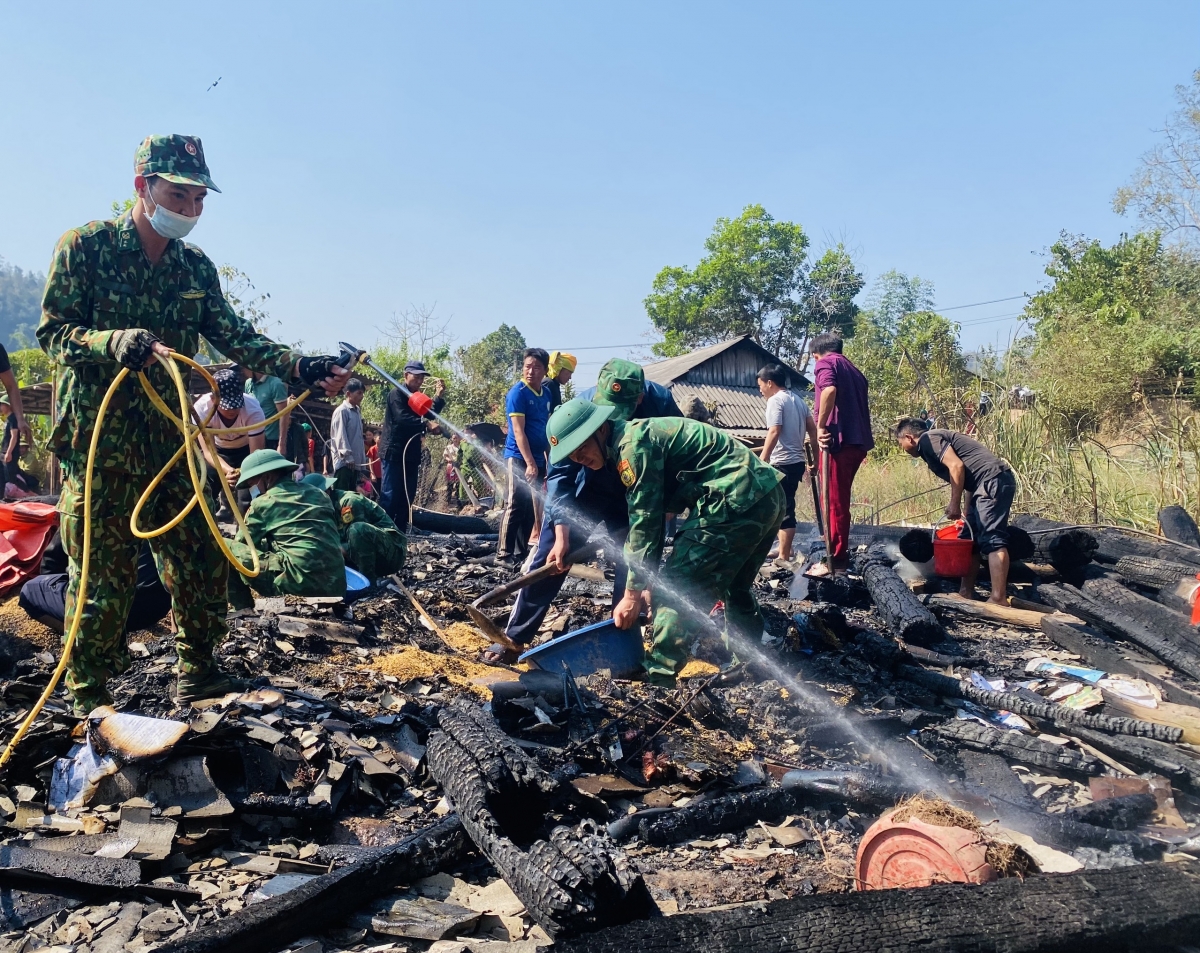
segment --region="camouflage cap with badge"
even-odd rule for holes
[[[146,136],[135,154],[135,174],[145,176],[158,176],[172,183],[204,187],[216,192],[221,191],[212,180],[205,160],[201,140],[197,137],[173,134]]]
[[[645,379],[643,369],[636,363],[622,359],[612,359],[605,364],[600,371],[593,402],[597,404],[610,405],[616,409],[615,418],[625,420],[631,419],[645,388]]]

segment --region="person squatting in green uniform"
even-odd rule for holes
[[[626,494],[630,526],[623,554],[629,571],[625,595],[612,612],[618,628],[629,629],[647,606],[645,590],[654,588],[652,648],[644,664],[651,683],[671,684],[686,661],[686,647],[717,600],[724,600],[726,624],[747,637],[758,640],[765,626],[751,588],[786,512],[780,473],[727,434],[707,424],[686,418],[658,417],[627,422],[614,418],[614,408],[575,398],[557,410],[547,427],[553,464],[568,458],[593,470],[613,461]],[[655,585],[653,581],[664,547],[664,514],[689,511],[689,517],[676,534],[673,551]]]
[[[327,494],[308,483],[295,481],[292,476],[298,465],[276,451],[263,449],[253,452],[243,461],[238,487],[259,489],[246,515],[246,525],[259,559],[260,573],[255,577],[245,577],[238,573],[230,573],[228,585],[229,603],[236,610],[252,609],[254,604],[250,586],[261,595],[344,596],[345,576],[341,544],[335,522],[337,515]],[[252,566],[250,548],[240,535],[230,545],[231,551],[243,566]]]
[[[198,353],[200,336],[241,365],[289,380],[297,377],[332,396],[350,376],[331,356],[306,358],[256,332],[225,300],[215,264],[198,248],[181,241],[199,219],[207,193],[215,190],[198,137],[172,135],[147,137],[135,153],[134,184],[138,199],[127,215],[69,230],[58,242],[48,274],[36,340],[55,364],[59,418],[49,445],[61,462],[64,484],[58,507],[70,572],[66,603],[67,620],[74,615],[84,543],[84,489],[87,455],[102,399],[122,367],[145,372],[169,406],[175,405],[175,385],[154,357],[176,351],[189,357]],[[65,679],[79,713],[112,701],[106,681],[130,667],[123,631],[136,586],[139,541],[130,530],[130,516],[140,495],[180,445],[183,436],[152,404],[133,373],[115,391],[100,433],[93,476],[92,546],[86,603]],[[162,580],[170,593],[177,627],[177,697],[182,701],[219,696],[246,684],[219,671],[212,654],[226,634],[226,563],[197,506],[176,528],[150,541]],[[174,466],[140,515],[143,529],[162,526],[184,508],[193,492],[185,462]]]
[[[360,572],[372,581],[400,571],[403,567],[407,552],[407,539],[382,507],[359,492],[336,489],[337,478],[310,473],[301,481],[327,492],[336,514],[336,523],[345,563]]]

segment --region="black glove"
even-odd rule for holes
[[[298,375],[307,385],[318,385],[328,378],[333,376],[333,367],[337,366],[338,357],[326,355],[314,357],[301,357],[298,363],[297,370]]]
[[[133,370],[142,370],[153,355],[153,345],[160,340],[151,333],[143,329],[134,328],[115,331],[110,338],[109,349],[114,359],[123,366]]]

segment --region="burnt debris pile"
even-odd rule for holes
[[[818,948],[873,949],[904,942],[951,950],[966,936],[990,949],[1028,950],[1137,936],[1143,942],[1182,942],[1200,927],[1200,630],[1191,623],[1200,552],[1186,544],[1018,518],[1029,539],[1012,571],[1012,606],[993,606],[956,597],[957,583],[932,576],[923,539],[886,528],[854,527],[855,558],[849,578],[808,580],[795,568],[767,563],[755,584],[769,627],[753,644],[702,635],[673,689],[617,677],[601,663],[580,671],[484,665],[480,653],[490,643],[467,607],[513,575],[493,565],[493,542],[449,536],[415,537],[406,570],[356,600],[260,599],[258,615],[233,621],[221,664],[259,681],[254,690],[190,707],[172,703],[174,638],[167,627],[131,635],[132,668],[117,681],[116,706],[76,720],[63,696],[52,699],[0,779],[0,953],[32,951],[473,951],[661,948],[778,949],[781,936]],[[608,617],[612,575],[602,556],[574,570],[540,634],[547,640]],[[10,736],[49,677],[53,643],[31,644],[1,682],[3,738]]]

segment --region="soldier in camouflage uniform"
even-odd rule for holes
[[[336,489],[336,477],[328,477],[318,474],[308,474],[302,481],[327,492],[337,516],[337,527],[346,564],[354,568],[373,581],[383,576],[398,572],[403,568],[407,551],[407,539],[382,507],[362,494],[354,491]]]
[[[345,591],[344,560],[335,520],[337,515],[327,494],[308,483],[290,478],[298,465],[275,451],[265,449],[252,452],[243,463],[238,483],[239,489],[255,487],[260,491],[245,516],[250,539],[259,555],[260,573],[255,577],[244,577],[236,573],[229,575],[229,601],[235,610],[251,609],[254,603],[251,587],[262,595],[343,596]],[[242,565],[251,566],[251,551],[240,534],[230,547]]]
[[[255,332],[226,302],[214,263],[199,249],[180,241],[198,219],[208,190],[214,190],[199,138],[174,135],[148,137],[136,152],[134,186],[139,199],[129,213],[116,220],[94,222],[66,233],[59,241],[49,270],[37,340],[56,365],[58,421],[49,443],[63,466],[64,486],[59,505],[63,539],[71,562],[66,618],[73,616],[83,547],[83,495],[87,453],[101,400],[122,366],[146,372],[169,406],[174,403],[175,387],[154,358],[174,350],[191,357],[198,351],[200,336],[244,366],[289,380],[297,377],[335,394],[350,376],[329,357],[305,358]],[[140,494],[181,443],[181,434],[149,401],[134,375],[128,376],[112,398],[99,440],[93,478],[92,552],[86,605],[65,681],[80,712],[111,701],[105,682],[130,665],[122,633],[135,588],[139,540],[131,534],[129,517]],[[184,701],[216,696],[241,686],[214,666],[213,650],[226,633],[226,564],[197,507],[178,527],[150,542],[164,583],[170,592],[178,631],[178,697]],[[185,463],[179,463],[160,486],[141,516],[143,528],[162,525],[181,509],[193,493]]]
[[[661,417],[626,422],[614,418],[613,408],[577,399],[564,404],[552,417],[548,429],[552,463],[568,458],[593,470],[612,462],[626,491],[630,525],[624,555],[629,568],[625,595],[612,614],[621,629],[632,627],[645,605],[644,590],[653,587],[654,601],[652,649],[644,664],[651,682],[674,685],[676,673],[686,661],[686,647],[716,600],[724,600],[726,623],[745,637],[757,639],[765,627],[751,588],[785,513],[780,472],[762,461],[729,435],[706,424],[685,418]],[[654,581],[664,544],[664,515],[686,510],[690,515],[676,535],[673,551],[658,580]]]

